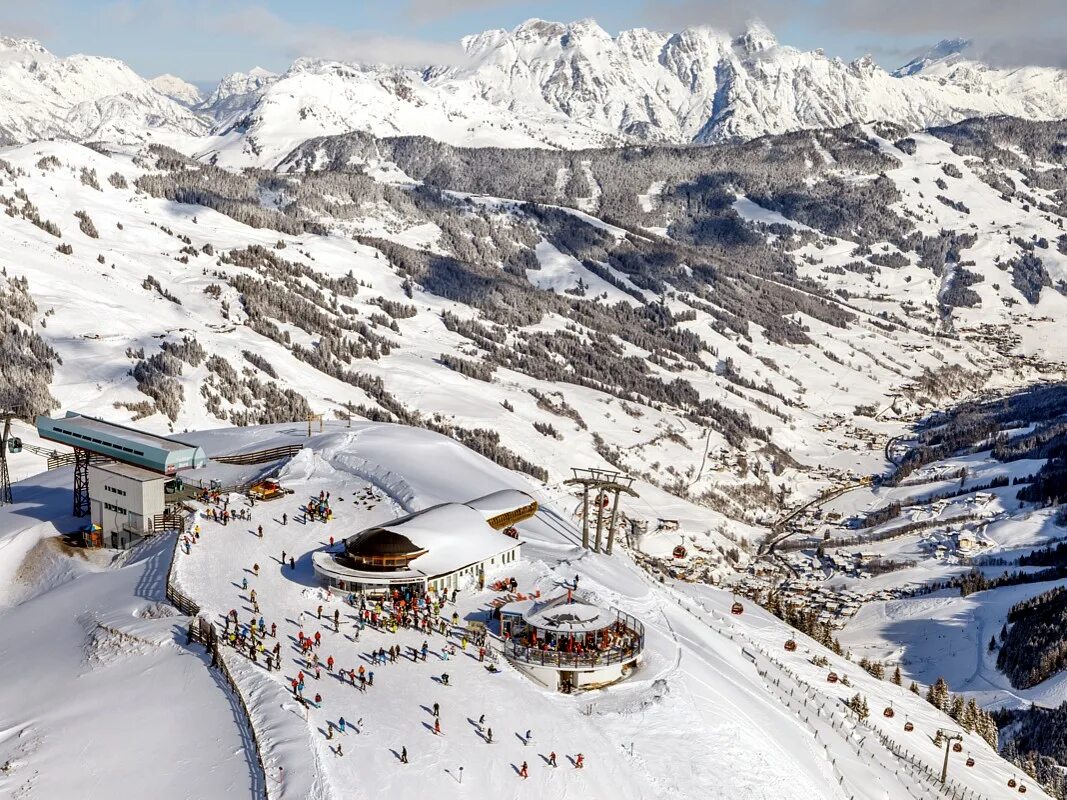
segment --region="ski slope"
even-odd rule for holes
[[[823,649],[810,641],[794,655],[781,650],[789,633],[780,622],[751,607],[741,618],[728,615],[729,596],[707,586],[657,586],[621,552],[612,558],[581,551],[574,531],[548,508],[520,528],[524,558],[496,577],[516,576],[521,591],[552,594],[576,575],[596,602],[632,612],[648,626],[645,661],[632,679],[605,690],[570,697],[549,692],[507,666],[497,675],[488,674],[471,651],[442,661],[440,637],[429,637],[430,660],[373,667],[364,654],[379,647],[417,648],[424,637],[406,630],[394,635],[367,628],[356,641],[353,610],[340,595],[319,589],[310,568],[310,553],[335,539],[409,511],[502,488],[540,491],[524,477],[507,472],[434,433],[366,422],[352,427],[330,426],[281,470],[282,483],[295,494],[253,508],[253,520],[223,526],[200,518],[201,541],[177,559],[175,575],[180,588],[219,620],[233,607],[244,621],[252,610],[240,582],[247,577],[269,626],[274,621],[283,642],[299,632],[323,635],[320,659],[332,655],[339,670],[363,665],[375,671],[374,685],[364,693],[324,670],[319,681],[307,676],[304,696],[323,695],[322,707],[305,711],[290,694],[289,681],[304,664],[283,648],[283,669],[269,673],[230,649],[224,651],[254,703],[255,724],[264,731],[267,775],[285,774],[284,782],[271,784],[277,797],[339,797],[359,786],[357,796],[429,791],[453,796],[458,790],[458,768],[464,766],[464,782],[494,795],[564,798],[577,793],[590,797],[883,797],[887,781],[898,782],[898,796],[931,797],[932,784],[920,771],[938,768],[940,753],[923,735],[953,724],[917,696],[865,675],[856,666],[830,655],[834,668],[853,679],[853,689],[825,684],[825,671],[805,660]],[[967,735],[967,748],[980,765],[952,772],[961,785],[991,796],[1012,771],[977,736]],[[875,712],[892,703],[901,714],[894,722],[875,716],[868,726],[857,726],[841,705],[857,689],[869,694]],[[321,491],[331,492],[334,521],[301,525],[298,507]],[[475,617],[495,594],[471,587],[461,591],[456,610],[463,619]],[[326,739],[326,727],[342,716],[359,730]],[[432,703],[441,704],[442,736],[432,733]],[[917,765],[905,767],[891,747],[908,748]],[[487,745],[476,723],[482,713],[495,741]],[[563,760],[582,752],[587,765],[580,773]],[[297,557],[295,572],[281,564],[281,550]],[[816,714],[797,702],[801,692],[822,710]],[[255,431],[225,432],[227,445]],[[916,723],[916,733],[902,734],[904,716]],[[516,777],[523,760],[531,767],[528,781]],[[550,751],[558,753],[560,768],[546,766]],[[451,686],[442,687],[434,678],[448,671]],[[341,631],[333,632],[333,610],[340,611]],[[211,451],[217,437],[209,433],[200,440]],[[400,748],[407,748],[410,764],[398,763]],[[522,741],[526,729],[534,733],[529,745]],[[906,788],[913,780],[925,790]]]

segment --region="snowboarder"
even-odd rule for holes
[[[584,757],[582,753],[578,753],[575,760],[575,769],[582,769],[584,766]]]
[[[549,755],[548,764],[553,767],[557,767],[557,759],[556,754],[553,750]]]
[[[519,776],[524,779],[528,779],[528,766],[526,761],[524,761],[521,766],[519,772]]]
[[[485,721],[485,716],[484,714],[485,713],[481,714],[478,721],[479,725],[483,725]]]
[[[526,733],[524,740],[524,745],[528,745],[532,739],[532,734],[531,730],[527,730]]]
[[[440,735],[441,731],[441,727],[439,718],[435,720],[434,727],[434,731],[435,735]]]
[[[253,564],[253,570],[254,574],[258,577],[260,569],[258,563]]]
[[[488,727],[486,735],[486,739],[487,743],[492,743],[493,739],[493,735],[492,728]]]
[[[441,681],[443,685],[448,686],[449,684],[449,677],[448,673],[443,673],[441,676]]]

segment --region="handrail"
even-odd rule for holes
[[[617,648],[589,653],[568,653],[556,650],[544,650],[519,644],[512,640],[507,640],[503,647],[504,657],[524,663],[544,666],[565,668],[596,667],[623,663],[637,657],[644,649],[644,639],[642,635],[634,646],[625,648]]]

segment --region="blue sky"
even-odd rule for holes
[[[610,32],[641,26],[673,31],[690,24],[707,24],[734,31],[753,15],[761,17],[783,43],[804,49],[823,48],[828,54],[850,59],[869,52],[884,66],[897,67],[918,49],[946,37],[961,35],[980,40],[994,59],[1059,62],[1067,26],[1066,0],[818,0],[550,0],[534,3],[517,0],[311,0],[43,0],[0,0],[0,34],[34,36],[59,55],[81,52],[120,58],[147,77],[168,71],[195,82],[211,82],[226,73],[258,66],[281,72],[298,55],[411,62],[448,60],[460,36],[492,27],[509,28],[532,16],[566,22],[591,16]]]

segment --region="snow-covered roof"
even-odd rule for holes
[[[413,576],[433,577],[449,573],[489,559],[511,550],[518,545],[518,541],[501,533],[489,526],[483,513],[468,505],[457,503],[447,503],[432,507],[360,532],[346,540],[346,544],[357,541],[373,531],[384,530],[403,535],[419,548],[428,551],[409,562],[409,573]]]
[[[542,608],[524,616],[524,621],[530,626],[541,630],[560,633],[584,633],[602,630],[614,622],[614,617],[611,611],[589,604],[580,602],[572,602]]]
[[[535,498],[525,492],[514,489],[503,489],[483,496],[470,501],[465,505],[481,513],[486,520],[536,504]]]

